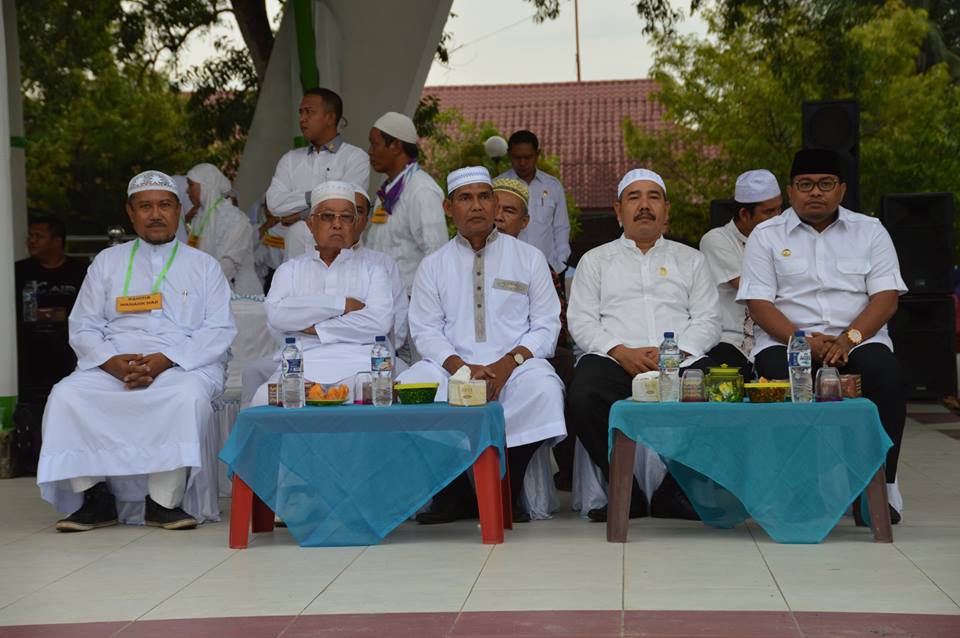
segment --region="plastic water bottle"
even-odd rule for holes
[[[22,322],[27,323],[37,322],[38,318],[38,288],[36,280],[30,280],[25,283],[22,293]]]
[[[393,396],[393,382],[392,378],[393,364],[392,356],[385,336],[377,336],[371,352],[371,371],[373,378],[372,384],[373,390],[373,405],[382,407],[391,405]]]
[[[284,408],[299,408],[304,406],[305,402],[303,370],[303,354],[295,337],[286,337],[284,347],[281,353],[281,396]]]
[[[803,331],[796,331],[789,341],[787,352],[788,365],[791,387],[791,398],[793,403],[807,403],[813,400],[812,366],[812,357],[810,344],[807,340]]]
[[[681,356],[679,347],[673,332],[665,332],[663,340],[659,348],[659,363],[660,375],[659,382],[661,402],[678,402],[680,398],[680,368]]]

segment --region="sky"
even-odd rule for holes
[[[559,18],[536,25],[533,21],[534,6],[523,0],[454,0],[452,10],[456,17],[448,20],[445,29],[453,35],[447,46],[451,53],[449,66],[434,62],[427,79],[427,86],[446,85],[554,82],[576,81],[574,11],[573,0],[561,0]],[[631,0],[579,0],[582,81],[645,78],[653,62],[653,49],[641,31],[643,25]],[[215,55],[212,42],[221,37],[237,44],[243,43],[238,28],[231,14],[211,33],[190,40],[183,61],[187,68]],[[703,35],[707,29],[699,15],[686,19],[680,26],[680,32]],[[267,0],[268,16],[279,17],[280,4],[277,0]],[[689,0],[672,0],[674,5],[685,11],[689,9]]]

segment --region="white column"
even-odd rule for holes
[[[9,417],[6,410],[13,410],[9,400],[17,394],[16,364],[17,357],[16,340],[14,265],[14,214],[12,190],[9,98],[10,94],[7,58],[7,30],[5,24],[8,0],[4,0],[0,18],[0,67],[4,72],[4,77],[0,84],[0,408],[5,412],[2,416],[7,425]]]

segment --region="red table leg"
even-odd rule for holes
[[[232,487],[229,539],[229,547],[233,549],[245,549],[248,545],[248,540],[254,495],[251,488],[234,472]]]
[[[501,485],[503,513],[503,522],[504,528],[512,530],[512,504],[511,479],[509,465],[507,461],[505,474],[501,481]]]
[[[866,492],[866,496],[870,513],[871,525],[874,535],[875,542],[882,543],[893,543],[893,538],[886,486],[885,469],[882,465],[868,485]]]
[[[473,465],[483,544],[499,544],[504,542],[504,519],[503,488],[499,478],[499,456],[497,448],[491,446],[483,451]]]
[[[627,542],[629,514],[633,481],[636,442],[628,437],[620,429],[615,429],[613,449],[611,457],[609,476],[607,538],[608,542]]]

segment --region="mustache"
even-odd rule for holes
[[[635,214],[632,221],[639,221],[642,219],[649,219],[655,222],[656,216],[648,209],[639,209]]]
[[[150,228],[154,228],[158,227],[160,228],[164,228],[168,225],[165,221],[161,221],[160,220],[156,221],[148,222],[147,227]]]

